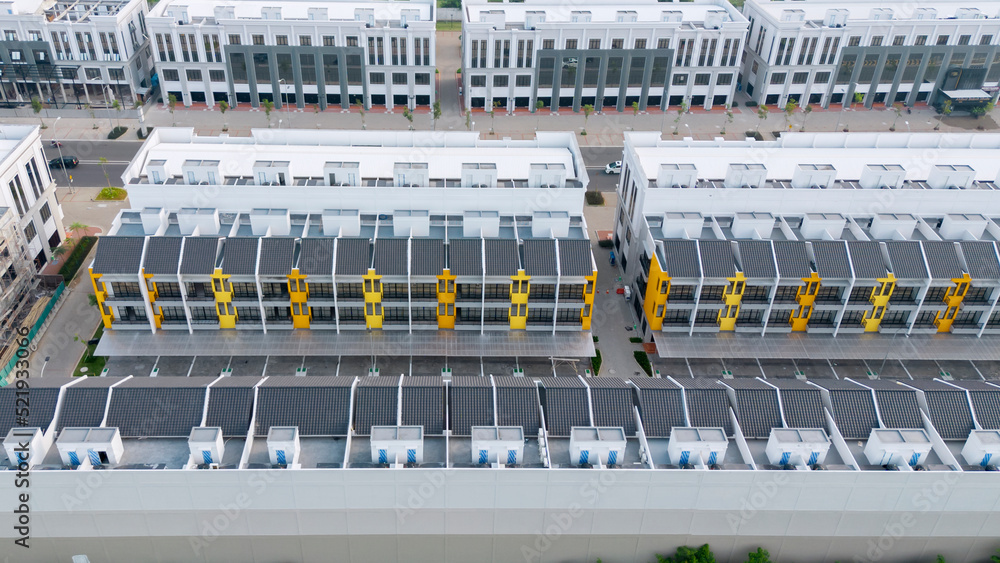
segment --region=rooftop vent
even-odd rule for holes
[[[472,426],[471,431],[471,455],[473,464],[498,464],[511,465],[523,463],[524,433],[522,427],[512,426]]]
[[[859,183],[861,187],[866,189],[897,188],[901,187],[905,178],[905,170],[902,166],[893,164],[886,165],[878,164],[869,164],[863,169]]]
[[[752,239],[766,239],[770,237],[774,228],[775,218],[772,214],[764,212],[744,212],[735,214],[732,224],[732,233],[735,238]]]
[[[149,235],[156,235],[164,224],[167,214],[165,209],[156,207],[146,207],[141,210],[139,214],[143,227],[144,234]]]
[[[191,455],[190,462],[196,465],[216,465],[220,464],[224,454],[224,442],[221,428],[217,427],[194,427],[191,432],[188,439],[188,443]]]
[[[668,455],[671,462],[681,466],[692,465],[699,467],[718,464],[725,456],[728,445],[728,439],[723,428],[673,427],[668,444]]]
[[[256,208],[251,210],[250,215],[251,226],[253,235],[258,236],[264,236],[269,234],[272,236],[286,236],[290,233],[291,221],[288,209],[268,208]]]
[[[705,221],[703,217],[700,213],[686,212],[669,212],[664,213],[662,225],[662,237],[670,239],[697,239],[701,234]]]
[[[937,17],[937,9],[930,7],[918,7],[915,11],[915,19],[919,20],[936,19]]]
[[[258,161],[254,163],[252,168],[255,181],[257,186],[285,186],[289,184],[290,172],[289,161]]]
[[[845,26],[847,22],[849,14],[849,11],[845,9],[828,9],[824,18],[824,25],[827,27],[836,28],[840,28]]]
[[[532,218],[531,229],[533,237],[550,238],[567,238],[569,234],[570,217],[568,213],[564,211],[539,211],[533,213]]]
[[[906,465],[913,467],[922,463],[932,448],[932,444],[924,429],[873,429],[864,450],[865,455],[870,464],[879,466],[893,465],[897,466]]]
[[[808,465],[823,464],[830,446],[830,441],[825,431],[820,428],[801,429],[787,428],[772,428],[765,451],[770,463],[774,465]]]
[[[327,180],[329,185],[334,186],[358,186],[360,177],[358,162],[326,162],[324,165],[324,176]]]
[[[220,161],[216,160],[186,160],[182,165],[182,173],[185,183],[189,185],[216,185],[221,177],[220,174]]]
[[[750,163],[750,164],[735,163],[729,165],[724,183],[725,188],[760,188],[765,184],[767,171],[763,164]]]
[[[495,163],[462,163],[461,184],[464,187],[497,187],[497,169]]]
[[[796,166],[791,182],[792,187],[798,189],[806,189],[816,187],[823,188],[827,188],[833,185],[838,171],[830,164],[800,164]]]
[[[372,463],[381,464],[390,464],[394,466],[423,464],[423,426],[372,426],[370,437]]]
[[[10,466],[20,470],[28,469],[41,462],[45,455],[47,449],[44,445],[43,433],[40,427],[20,427],[14,426],[8,433],[3,442]],[[22,463],[27,464],[22,467]],[[23,447],[25,443],[27,447]]]
[[[626,436],[622,427],[572,427],[570,433],[570,443],[569,450],[571,464],[576,465],[611,466],[622,463],[626,446]]]
[[[396,162],[393,169],[394,175],[394,186],[399,187],[416,187],[427,186],[429,183],[429,175],[428,164],[425,162]]]
[[[928,176],[927,181],[928,186],[935,189],[954,189],[958,188],[965,189],[971,188],[975,179],[975,171],[971,166],[965,165],[935,165],[931,170]]]
[[[906,240],[910,239],[917,224],[917,219],[914,215],[908,214],[898,214],[883,213],[876,214],[872,221],[870,229],[871,237],[875,239],[892,240]]]
[[[115,427],[70,427],[62,430],[57,440],[56,444],[62,463],[68,467],[99,467],[118,464],[123,454],[123,447],[119,429]]]
[[[534,188],[544,187],[557,188],[565,187],[567,176],[566,166],[561,163],[531,163],[529,169],[528,186]]]
[[[985,216],[977,214],[947,214],[943,219],[939,231],[942,238],[952,240],[977,240],[982,238],[985,230],[989,222]]]
[[[656,184],[657,188],[669,188],[676,187],[681,188],[694,187],[698,179],[698,172],[696,166],[692,164],[661,163],[657,173]]]
[[[782,11],[781,20],[783,22],[800,22],[805,20],[805,14],[804,10],[798,9],[786,9]]]
[[[727,13],[725,10],[711,9],[705,13],[703,24],[706,29],[720,29],[727,18]]]
[[[967,463],[984,467],[996,468],[1000,463],[1000,430],[972,430],[962,450],[962,455],[965,459]]]

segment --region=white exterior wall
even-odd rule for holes
[[[48,240],[52,235],[58,232],[60,241],[65,238],[62,209],[55,196],[55,182],[50,174],[40,140],[40,129],[36,126],[12,126],[0,126],[0,155],[4,155],[0,164],[0,207],[9,207],[17,219],[22,235],[29,224],[33,224],[37,234],[33,239],[27,242],[29,256],[33,258],[43,251],[46,260],[51,259],[51,250]],[[19,209],[10,188],[10,184],[16,177],[20,178],[21,185],[28,207]],[[39,197],[35,195],[27,170],[27,165],[34,158],[42,184],[39,188]],[[48,204],[50,216],[43,220],[42,207]],[[20,194],[15,184],[15,190],[20,200]]]

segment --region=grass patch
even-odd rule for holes
[[[91,345],[87,345],[86,350],[72,375],[77,376],[86,376],[99,375],[104,368],[106,363],[106,357],[93,355],[97,345],[96,343]],[[90,340],[99,340],[103,334],[104,327],[103,322],[99,324],[97,329]],[[81,373],[81,368],[87,368],[87,371]]]
[[[59,271],[63,278],[67,284],[74,278],[76,274],[90,250],[96,242],[98,238],[91,236],[84,236],[75,245]]]
[[[587,204],[596,206],[605,204],[605,200],[603,194],[598,191],[587,191],[585,195],[586,200]]]
[[[632,343],[643,343],[643,338],[639,337],[630,337],[629,340]]]
[[[643,351],[634,351],[633,355],[635,359],[640,366],[647,375],[648,376],[652,376],[652,370],[650,362],[647,353]]]
[[[122,136],[126,131],[127,133],[128,128],[123,126],[118,126],[111,130],[108,135],[108,139],[116,139]]]
[[[602,362],[602,358],[600,350],[595,350],[595,356],[591,360],[593,372],[593,375],[598,375]]]
[[[461,31],[462,27],[462,22],[458,21],[436,21],[436,31]]]
[[[110,186],[102,189],[95,199],[101,201],[120,201],[127,198],[127,190],[119,187],[110,187]]]

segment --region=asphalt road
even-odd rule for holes
[[[121,176],[127,165],[141,146],[141,142],[127,141],[67,141],[62,142],[61,153],[63,157],[76,156],[80,162],[78,166],[65,172],[60,168],[52,168],[52,174],[60,188],[68,187],[67,174],[72,177],[73,187],[102,187],[108,184],[109,178],[112,186],[122,186]],[[50,146],[48,142],[42,142],[47,160],[59,157],[59,149]],[[103,168],[98,160],[102,157],[109,161]],[[105,169],[109,177],[105,177]]]
[[[581,147],[581,153],[585,161],[590,179],[589,189],[604,192],[612,192],[616,190],[620,176],[616,174],[607,174],[603,171],[608,163],[621,160],[622,156],[622,147]]]

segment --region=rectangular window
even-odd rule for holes
[[[407,51],[407,47],[406,38],[400,38],[400,57],[401,65],[405,66],[408,64]]]
[[[397,37],[390,38],[391,54],[391,64],[395,66],[395,65],[399,65],[399,42]]]
[[[359,38],[356,36],[347,36],[346,39],[346,46],[349,47],[358,47],[359,45]]]
[[[19,215],[23,216],[25,212],[29,207],[23,193],[18,194],[18,190],[13,179],[9,183],[9,189],[18,211]]]
[[[40,209],[40,216],[43,222],[44,223],[48,221],[51,217],[51,213],[49,203],[46,201]]]
[[[300,35],[299,38],[299,45],[302,46],[312,46],[312,36],[310,35]]]
[[[325,84],[332,86],[339,84],[339,56],[335,54],[323,54],[324,80]]]
[[[37,236],[37,232],[35,227],[32,221],[29,221],[28,225],[25,227],[24,232],[26,240],[30,243]]]
[[[600,39],[590,39],[589,42],[589,49],[600,49],[601,41]]]
[[[376,41],[376,45],[377,65],[385,65],[385,57],[384,38],[378,37]]]
[[[473,40],[471,44],[471,68],[478,68],[479,57],[478,54],[479,45],[479,41]]]
[[[792,84],[805,84],[808,80],[809,72],[796,72],[798,73],[793,73]]]
[[[646,48],[647,40],[644,38],[636,38],[634,44],[634,48],[637,49],[644,49]]]
[[[38,173],[38,167],[33,156],[26,164],[26,169],[28,174],[29,182],[36,199],[37,200],[41,198],[41,191],[44,190],[41,183],[41,179]]]
[[[709,85],[710,83],[711,75],[707,73],[699,73],[695,75],[695,80],[694,85],[699,86]]]
[[[971,41],[971,35],[961,35],[958,42],[958,45],[969,45]]]
[[[786,73],[773,73],[769,83],[773,85],[784,84],[786,79]]]
[[[179,74],[177,69],[163,69],[163,81],[179,81]],[[86,69],[87,71],[88,79],[92,79],[90,71],[93,70],[97,71],[97,75],[96,78],[99,78],[99,69]]]
[[[279,46],[287,46],[288,44],[288,36],[286,35],[277,35],[275,38],[275,44]]]
[[[926,45],[928,37],[927,35],[919,35],[915,37],[914,45],[921,46]]]
[[[385,84],[385,74],[381,72],[373,72],[369,74],[369,83],[375,85],[381,85]]]
[[[405,73],[392,73],[392,84],[397,85],[408,85],[408,75]]]
[[[323,36],[323,46],[326,47],[332,47],[336,46],[336,40],[335,36]]]
[[[493,68],[501,68],[502,45],[502,41],[497,39],[494,43],[494,51]]]
[[[577,49],[577,45],[578,43],[577,39],[567,39],[565,43],[565,49],[569,50],[573,50]]]
[[[278,77],[279,81],[284,80],[285,85],[291,85],[294,81],[291,53],[276,53],[276,62],[278,73]]]
[[[197,69],[186,69],[186,77],[188,81],[202,81],[202,74],[201,70]]]
[[[660,87],[666,85],[667,74],[667,70],[669,66],[669,58],[664,56],[653,57],[653,66],[651,74],[650,83],[650,87]]]
[[[883,36],[873,36],[870,45],[873,46],[881,46],[883,41]]]
[[[688,75],[683,73],[673,74],[672,81],[672,85],[677,86],[683,86],[687,84],[688,79]]]
[[[642,86],[645,67],[646,57],[632,57],[630,64],[628,80],[628,86],[633,87],[637,87]]]
[[[245,57],[244,53],[230,53],[230,67],[232,70],[232,77],[234,84],[248,84],[248,78]]]
[[[544,39],[542,49],[554,49],[554,39]]]
[[[260,34],[256,34],[252,35],[252,45],[258,45],[256,46],[264,45],[264,35]]]
[[[622,70],[624,61],[623,57],[608,57],[607,70],[605,76],[605,85],[611,87],[620,87]]]
[[[375,37],[368,37],[368,65],[376,65]]]
[[[892,84],[900,61],[900,56],[898,55],[889,55],[886,59],[879,82],[883,84]]]
[[[271,84],[271,76],[268,59],[268,55],[265,53],[253,53],[253,61],[255,69],[255,76],[258,84]]]
[[[905,36],[901,35],[898,35],[894,37],[893,42],[893,46],[900,46],[904,45],[905,40]]]
[[[993,36],[991,35],[983,35],[980,39],[979,45],[983,46],[986,45],[990,45],[992,42]]]
[[[657,48],[660,49],[669,49],[670,45],[670,39],[668,38],[660,38],[659,40],[658,38]],[[728,39],[727,42],[728,44]]]
[[[430,74],[426,73],[416,73],[414,76],[414,85],[430,85]]]
[[[517,75],[515,78],[515,87],[531,87],[531,75]]]
[[[714,58],[714,52],[717,45],[717,39],[713,39],[709,40],[703,40],[702,43],[699,58],[698,66],[711,66]]]
[[[949,36],[945,35],[939,35],[937,38],[936,45],[947,45],[949,38]]]
[[[818,72],[815,76],[814,83],[819,84],[826,84],[829,80],[830,76],[830,72]]]
[[[493,87],[508,87],[508,75],[501,75],[497,74],[499,75],[494,75],[493,80]]]
[[[471,75],[470,78],[470,87],[485,87],[486,83],[486,75]]]
[[[230,34],[228,37],[228,41],[230,45],[241,45],[241,36],[238,34]]]
[[[317,83],[316,64],[315,55],[310,53],[300,53],[299,56],[301,79],[303,85],[314,85]],[[359,58],[357,55],[355,58]]]
[[[848,46],[853,47],[860,46],[861,37],[859,36],[851,36],[849,39]]]
[[[226,82],[225,70],[209,70],[209,78],[211,82]]]
[[[718,75],[716,85],[732,85],[732,79],[733,75],[728,73]]]
[[[622,38],[614,38],[612,39],[611,48],[614,49],[622,49],[624,44],[624,39]]]

